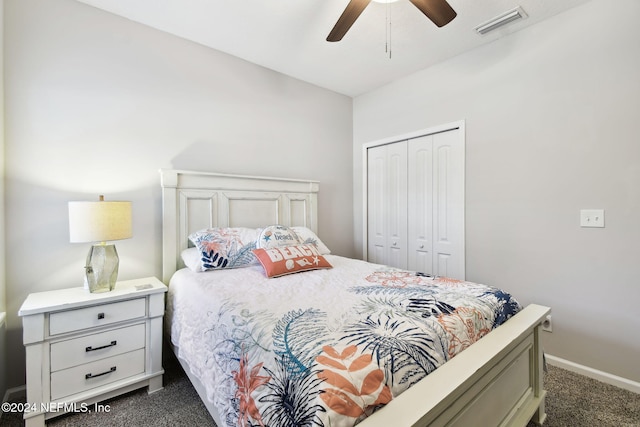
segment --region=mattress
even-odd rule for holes
[[[352,426],[375,411],[519,311],[522,307],[511,295],[501,290],[480,284],[426,275],[332,255],[324,255],[334,268],[310,271],[267,279],[261,266],[196,273],[188,269],[178,270],[171,280],[168,293],[167,315],[172,344],[178,348],[178,355],[204,386],[206,396],[216,407],[222,421],[230,426],[256,425],[283,426],[293,425]]]

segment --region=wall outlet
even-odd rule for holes
[[[543,331],[550,332],[554,331],[553,330],[552,325],[552,315],[550,314],[546,316],[546,317],[543,321],[541,326]]]

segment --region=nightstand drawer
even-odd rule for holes
[[[140,349],[132,352],[126,353],[75,367],[55,372],[51,374],[51,400],[55,400],[101,386],[139,374],[145,373],[145,349]]]
[[[144,317],[146,314],[146,298],[137,298],[139,299],[128,300],[120,302],[93,306],[72,310],[56,312],[50,314],[49,323],[49,334],[54,335],[113,323],[121,321]]]
[[[52,372],[68,368],[82,364],[128,352],[145,347],[145,323],[132,326],[103,332],[96,334],[68,340],[55,343],[50,346],[50,368]]]

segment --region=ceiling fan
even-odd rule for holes
[[[326,40],[330,42],[336,42],[341,40],[370,2],[372,0],[350,0],[350,1],[328,36]],[[447,2],[446,0],[409,0],[419,9],[435,24],[439,27],[446,25],[458,15]]]

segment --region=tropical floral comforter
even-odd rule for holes
[[[522,307],[508,293],[484,285],[443,278],[437,278],[327,254],[327,259],[335,268],[295,274],[268,280],[260,266],[200,273],[184,269],[175,274],[170,284],[167,308],[173,344],[178,347],[180,356],[205,386],[207,396],[215,405],[223,422],[230,426],[351,426],[393,399],[445,362],[515,314]]]

